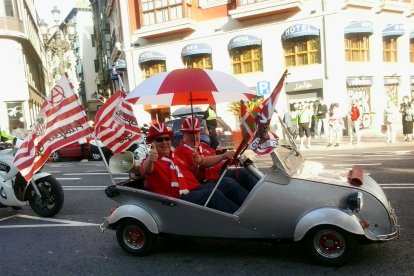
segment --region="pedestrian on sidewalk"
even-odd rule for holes
[[[342,117],[340,114],[339,109],[339,105],[338,103],[335,103],[331,104],[330,109],[328,120],[329,128],[329,142],[328,147],[333,146],[338,147],[339,145],[339,140],[342,134],[342,132],[344,128],[344,122]]]
[[[328,126],[328,120],[327,118],[328,108],[326,104],[324,104],[324,100],[322,98],[318,101],[319,103],[316,110],[317,116],[317,125],[316,136],[321,137],[322,137],[322,128],[323,130],[324,136],[326,136],[328,132],[329,127]]]
[[[285,125],[287,129],[287,130],[294,140],[296,139],[298,135],[297,116],[295,104],[291,106],[290,110],[289,110],[284,114],[283,118],[283,122]]]
[[[404,141],[408,142],[412,140],[413,136],[413,113],[414,113],[408,96],[404,96],[402,99],[402,103],[400,107],[400,112],[402,115],[402,124],[404,137]]]
[[[310,149],[310,144],[311,136],[310,129],[312,121],[313,112],[311,111],[309,103],[306,102],[302,104],[300,109],[298,113],[299,137],[300,135],[300,144],[299,148],[302,149],[304,145],[304,138],[306,134],[307,142],[306,148]]]
[[[350,121],[349,131],[348,129],[350,140],[350,144],[356,143],[357,144],[359,143],[361,138],[360,135],[360,109],[359,111],[358,103],[356,99],[353,99],[351,109],[349,113]]]
[[[397,116],[398,112],[397,108],[394,103],[390,100],[387,102],[387,106],[384,110],[384,118],[383,123],[386,127],[387,138],[386,142],[389,143],[394,143],[396,140],[396,134]]]

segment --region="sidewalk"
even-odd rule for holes
[[[395,143],[386,143],[387,138],[386,134],[382,134],[379,130],[375,129],[361,129],[361,142],[357,144],[349,144],[349,136],[342,136],[340,140],[339,146],[335,147],[336,146],[327,147],[329,141],[329,137],[321,138],[311,138],[311,146],[309,150],[304,146],[301,150],[302,152],[315,151],[350,150],[351,149],[357,150],[369,148],[392,147],[407,147],[414,150],[414,140],[408,142],[404,141],[404,137],[400,129],[397,130],[397,139]],[[295,141],[299,147],[299,137]],[[307,141],[305,138],[304,142],[306,146]]]

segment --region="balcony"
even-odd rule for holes
[[[376,13],[388,12],[397,13],[404,13],[409,12],[413,5],[406,1],[399,1],[393,0],[395,1],[389,0],[383,0],[382,2],[381,0],[376,10]]]
[[[239,21],[243,21],[265,16],[273,15],[283,13],[300,11],[304,1],[292,0],[236,0],[237,8],[229,11],[231,18]]]
[[[183,33],[188,33],[192,32],[196,30],[196,25],[194,21],[190,19],[185,18],[178,19],[150,25],[145,26],[139,29],[133,32],[132,42],[139,38],[151,39],[167,35]]]
[[[345,0],[344,3],[344,9],[352,7],[361,8],[371,9],[377,6],[377,0]]]

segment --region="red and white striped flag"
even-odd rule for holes
[[[65,73],[51,91],[43,105],[29,134],[25,139],[17,152],[13,162],[25,179],[29,181],[33,176],[44,164],[48,159],[51,153],[67,145],[75,142],[79,139],[91,134],[91,132],[85,112],[73,90],[73,86],[70,82],[66,73]]]
[[[121,89],[120,89],[106,101],[98,111],[95,117],[95,125],[94,132],[97,138],[108,148],[116,154],[126,150],[136,141],[141,137],[141,132],[139,128],[130,103],[124,100],[126,93]]]
[[[269,131],[272,116],[275,109],[276,104],[288,72],[289,71],[285,70],[281,77],[276,86],[268,98],[264,101],[252,111],[253,115],[256,119],[256,131],[255,136],[250,146],[253,151],[260,155],[264,155],[267,154],[277,147],[278,139],[277,135]]]

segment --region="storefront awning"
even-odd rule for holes
[[[359,33],[373,34],[373,26],[372,22],[368,21],[357,21],[359,22],[354,22],[345,27],[344,32],[345,36],[347,34],[361,34]]]
[[[183,57],[200,54],[211,54],[212,52],[212,50],[210,46],[206,44],[202,43],[197,43],[199,44],[189,44],[187,45],[183,48],[181,53],[182,57]]]
[[[348,87],[363,86],[371,86],[372,84],[372,80],[368,79],[347,79],[346,82]]]
[[[237,36],[231,39],[228,45],[228,49],[230,50],[241,47],[255,45],[261,45],[262,43],[261,39],[257,37],[250,35],[239,35],[241,36]]]
[[[383,37],[392,36],[401,36],[405,33],[404,32],[403,24],[388,24],[384,29],[382,33]]]
[[[398,78],[385,78],[384,81],[384,85],[399,85],[400,81],[400,79]]]
[[[286,29],[281,37],[284,41],[292,38],[304,36],[319,36],[320,33],[318,28],[312,25],[306,24],[297,24]]]
[[[150,61],[165,61],[166,59],[165,55],[162,54],[157,52],[151,51],[147,51],[142,53],[139,55],[138,63],[141,64]]]

